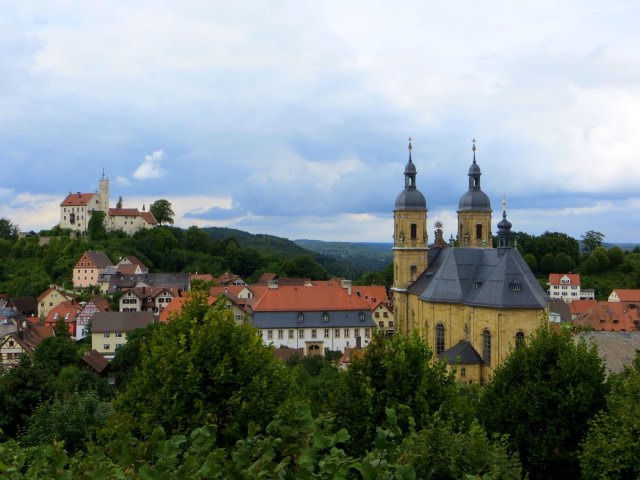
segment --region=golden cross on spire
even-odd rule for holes
[[[410,152],[412,149],[412,139],[410,136],[408,139],[409,143],[408,148]]]
[[[476,150],[476,142],[475,138],[473,139],[472,140],[472,151],[475,152]]]

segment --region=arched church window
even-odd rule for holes
[[[525,337],[524,332],[520,331],[516,333],[515,339],[515,343],[516,349],[517,349],[521,348],[524,344]]]
[[[444,353],[445,348],[445,326],[441,323],[436,324],[436,354]]]
[[[478,240],[482,239],[482,224],[477,224],[476,227],[476,239]]]
[[[417,239],[417,225],[414,223],[412,223],[411,226],[410,231],[411,229],[411,240],[414,241]]]
[[[491,366],[491,357],[492,341],[491,334],[489,330],[485,329],[483,332],[483,360],[487,365]]]

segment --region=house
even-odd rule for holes
[[[75,297],[65,292],[61,288],[54,285],[52,285],[37,298],[38,308],[38,315],[41,319],[45,319],[53,308],[63,302],[74,299]]]
[[[549,318],[550,322],[558,324],[563,323],[569,323],[572,319],[571,310],[570,306],[574,303],[587,301],[585,300],[578,300],[568,303],[558,298],[554,298],[550,300],[549,307]],[[594,303],[598,302],[593,301]]]
[[[36,316],[38,311],[38,303],[35,297],[28,296],[26,297],[15,297],[9,300],[7,306],[14,308],[26,317]]]
[[[115,375],[110,375],[110,362],[96,350],[90,350],[81,357],[80,365],[85,366],[99,375],[104,378],[108,378],[109,384],[111,385],[115,384]]]
[[[558,298],[566,302],[570,302],[581,299],[580,282],[580,275],[571,273],[563,274],[553,273],[550,274],[548,283],[549,287],[548,294],[551,299]]]
[[[132,288],[145,286],[154,287],[178,288],[182,291],[187,291],[191,289],[191,281],[189,273],[156,273],[126,274],[116,271],[110,271],[107,273],[103,271],[100,276],[100,289],[102,293],[112,295],[117,292]]]
[[[20,356],[25,354],[30,355],[39,343],[44,339],[53,335],[53,328],[45,326],[35,325],[27,322],[24,326],[20,326],[16,331],[5,334],[0,341],[0,366],[5,369],[13,367],[18,363]]]
[[[614,289],[608,298],[608,302],[635,302],[640,304],[640,289]]]
[[[0,337],[4,337],[5,335],[13,332],[17,330],[24,323],[25,317],[19,312],[13,308],[7,307],[0,307]]]
[[[491,239],[492,210],[490,199],[481,189],[481,170],[476,161],[475,144],[473,150],[473,160],[467,174],[468,190],[463,193],[458,204],[458,247],[451,246],[443,241],[442,223],[436,222],[435,243],[429,244],[427,236],[427,205],[425,197],[416,187],[417,168],[412,159],[412,147],[409,143],[409,159],[404,171],[404,188],[397,197],[394,208],[393,253],[394,282],[392,287],[395,329],[401,333],[416,332],[430,345],[437,356],[454,358],[464,346],[465,351],[472,348],[482,360],[480,366],[465,371],[465,381],[483,382],[489,379],[498,365],[508,356],[510,351],[532,334],[547,318],[549,298],[514,245],[514,236],[511,231],[512,224],[507,219],[505,200],[502,205],[502,219],[497,225],[497,247],[493,249]]]
[[[599,302],[596,306],[586,313],[580,316],[574,320],[573,324],[592,328],[596,331],[612,331],[621,332],[640,331],[640,303],[630,302]]]
[[[142,311],[150,311],[154,313],[159,313],[175,298],[180,296],[182,291],[176,287],[152,287],[143,285],[125,290],[119,301],[119,309],[121,312]]]
[[[142,212],[136,208],[110,208],[107,215],[105,228],[109,231],[113,231],[120,230],[131,235],[142,229],[147,229],[155,227],[158,223],[152,213],[145,210],[144,205]]]
[[[67,327],[68,332],[71,338],[76,338],[76,318],[82,309],[82,305],[73,299],[61,303],[52,309],[47,316],[43,325],[53,328],[60,319],[63,319]]]
[[[112,263],[108,256],[103,251],[98,251],[86,250],[73,267],[73,273],[72,275],[74,288],[78,289],[98,285],[99,275],[101,271],[107,267],[112,265]]]
[[[75,339],[80,340],[86,337],[90,328],[94,315],[99,312],[107,312],[112,310],[109,303],[104,297],[93,297],[90,301],[83,304],[81,310],[76,316],[76,322]]]
[[[69,229],[79,234],[85,234],[94,211],[99,211],[107,213],[109,201],[109,180],[103,174],[99,181],[99,188],[97,192],[93,193],[70,193],[63,201],[60,205],[60,221],[59,226],[63,229]]]
[[[226,272],[222,275],[214,279],[214,284],[223,286],[236,285],[246,285],[246,282],[238,275]]]
[[[128,311],[126,312],[99,312],[94,315],[91,332],[92,348],[109,360],[113,358],[119,348],[126,344],[128,333],[135,329],[144,327],[155,322],[153,312],[147,311]]]
[[[303,348],[306,356],[320,356],[329,351],[342,351],[350,347],[362,347],[368,344],[377,326],[371,316],[370,304],[364,299],[354,294],[351,290],[336,284],[332,286],[282,286],[275,288],[267,288],[261,296],[249,307],[253,325],[258,328],[265,344],[277,347],[285,346],[294,349]]]

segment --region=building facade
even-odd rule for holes
[[[503,218],[498,224],[498,248],[492,248],[490,238],[491,208],[488,198],[480,189],[480,169],[476,162],[474,145],[473,163],[469,170],[469,190],[461,198],[458,213],[459,248],[439,242],[429,246],[417,229],[427,224],[426,201],[415,185],[416,168],[412,161],[410,144],[409,161],[405,169],[405,187],[396,200],[394,212],[394,281],[393,285],[395,326],[402,333],[417,331],[432,348],[435,355],[446,360],[454,368],[456,360],[462,358],[468,363],[457,368],[457,376],[460,381],[482,382],[489,379],[497,365],[506,358],[510,350],[520,344],[546,319],[548,298],[519,252],[512,245],[511,224],[506,217],[506,203],[503,201]],[[416,224],[415,241],[412,230],[407,244],[406,230]]]

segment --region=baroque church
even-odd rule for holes
[[[489,379],[497,365],[505,359],[511,349],[516,348],[547,318],[548,297],[513,243],[511,224],[507,219],[505,201],[501,220],[497,226],[497,247],[493,248],[491,231],[492,211],[489,198],[480,188],[481,169],[476,162],[475,142],[473,148],[473,160],[468,172],[469,186],[460,199],[458,210],[458,246],[450,246],[443,240],[442,225],[436,221],[435,242],[429,246],[427,232],[428,211],[425,197],[416,187],[417,170],[411,155],[412,146],[409,142],[409,159],[404,171],[405,185],[395,202],[393,243],[394,275],[393,291],[396,325],[401,333],[416,331],[427,341],[436,356],[446,360],[450,366],[457,365],[457,380],[464,382],[484,382]]]

